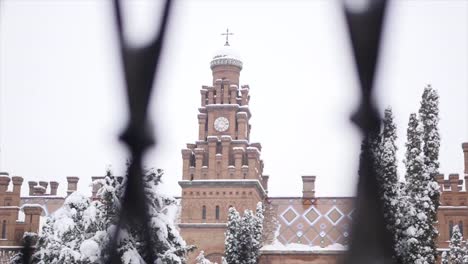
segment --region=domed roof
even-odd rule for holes
[[[238,67],[242,69],[243,64],[240,57],[239,53],[228,44],[228,45],[223,46],[223,48],[222,48],[217,51],[216,51],[210,64],[210,65],[212,69],[217,66],[220,65],[232,65]]]

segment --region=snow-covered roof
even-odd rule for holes
[[[284,245],[278,241],[274,241],[272,244],[263,246],[260,250],[264,253],[271,252],[278,252],[285,253],[292,252],[315,253],[315,254],[320,253],[336,253],[340,252],[347,251],[348,247],[344,245],[337,243],[332,244],[325,247],[317,246],[313,246],[302,244],[295,243],[291,243]]]
[[[223,46],[222,48],[216,51],[210,64],[212,68],[219,65],[231,65],[236,66],[242,69],[243,64],[240,56],[238,52],[230,46]]]

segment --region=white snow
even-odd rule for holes
[[[88,259],[92,262],[96,261],[98,258],[100,253],[100,249],[99,246],[97,242],[91,239],[87,239],[89,240],[84,240],[81,245],[80,248],[81,257],[84,259]]]
[[[304,244],[294,243],[290,243],[285,245],[276,240],[272,244],[263,246],[260,251],[306,251],[310,252],[319,251],[345,251],[348,249],[347,246],[337,243],[331,244],[325,247],[317,246],[312,246]]]

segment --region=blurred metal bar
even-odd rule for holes
[[[360,106],[350,119],[362,130],[364,146],[372,134],[378,132],[380,127],[380,118],[372,97],[379,48],[386,6],[386,0],[359,1],[368,5],[357,9],[349,5],[358,5],[358,1],[348,1],[344,6],[345,14],[354,56],[361,92],[361,99]],[[392,234],[387,230],[382,208],[383,204],[378,194],[378,184],[371,156],[363,149],[359,166],[359,175],[356,204],[356,217],[354,218],[351,236],[350,248],[345,259],[345,263],[358,263],[362,264],[373,263],[394,263],[392,257],[394,253],[392,242]]]
[[[142,180],[143,172],[143,166],[142,162],[143,156],[149,147],[154,144],[152,129],[148,116],[148,106],[156,77],[158,64],[167,30],[169,16],[172,4],[172,0],[166,0],[161,18],[159,33],[148,44],[141,47],[132,47],[126,40],[124,34],[124,26],[121,9],[121,2],[118,0],[113,0],[116,26],[117,26],[118,42],[120,50],[125,77],[129,111],[130,117],[127,127],[121,136],[121,140],[125,142],[131,153],[131,163],[128,169],[128,177],[126,187],[123,198],[119,222],[109,248],[110,252],[110,256],[106,263],[122,263],[117,251],[119,231],[128,223],[137,223],[143,227],[143,239],[147,241],[146,248],[148,263],[154,263],[156,259],[156,255],[154,243],[149,231],[150,218],[148,212],[147,200],[144,192],[144,188]]]

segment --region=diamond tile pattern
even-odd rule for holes
[[[312,225],[320,216],[320,215],[313,206],[304,216],[309,222]]]
[[[289,208],[282,214],[282,217],[286,220],[287,224],[291,225],[294,221],[298,216],[298,215],[293,209]]]
[[[343,215],[337,208],[333,208],[332,211],[331,209],[327,215],[327,217],[331,220],[333,224],[335,224],[339,222],[343,216]]]
[[[325,199],[317,203],[307,204],[302,200],[298,199],[293,199],[286,201],[279,201],[277,209],[278,215],[277,219],[281,227],[277,240],[283,244],[296,243],[307,245],[325,247],[334,243],[347,244],[349,239],[349,232],[350,226],[354,212],[350,203],[345,203],[339,200]]]

